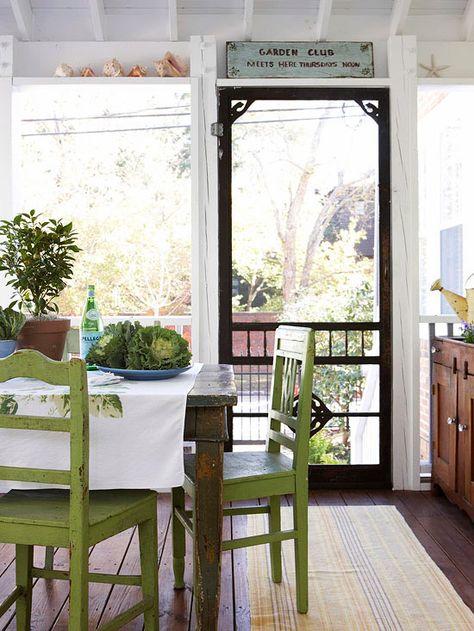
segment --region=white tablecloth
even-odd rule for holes
[[[90,429],[90,489],[144,488],[163,489],[181,485],[184,477],[183,464],[183,440],[186,399],[203,364],[195,364],[190,370],[171,379],[159,381],[124,381],[111,385],[89,385]],[[0,465],[61,469],[69,468],[69,433],[0,429]],[[0,413],[33,414],[65,417],[69,413],[67,391],[65,387],[54,387],[36,380],[16,379],[0,384]],[[0,481],[0,494],[12,488],[32,488],[35,484]]]

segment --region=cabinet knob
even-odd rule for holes
[[[431,349],[431,353],[434,354],[440,352],[441,349],[433,345],[432,345]]]
[[[456,418],[448,417],[447,420],[447,424],[451,425],[452,424],[456,424]]]
[[[458,431],[461,432],[467,431],[468,427],[468,425],[464,424],[459,424],[458,427]]]

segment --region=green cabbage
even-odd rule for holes
[[[140,328],[138,331],[135,331],[128,347],[127,368],[138,370],[159,370],[170,369],[188,366],[192,356],[189,350],[188,343],[183,337],[176,332],[157,325]]]
[[[123,321],[116,324],[110,324],[105,327],[103,334],[99,340],[92,345],[86,357],[86,361],[97,365],[112,368],[126,368],[126,362],[129,344],[132,337],[137,330],[142,328],[141,324],[138,322]]]

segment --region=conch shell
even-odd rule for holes
[[[176,55],[174,55],[169,51],[164,54],[163,59],[153,62],[158,76],[163,77],[183,77],[188,75],[189,67],[187,61]]]
[[[138,65],[134,65],[128,74],[129,77],[143,77],[147,75],[147,67],[142,66]]]
[[[96,76],[94,72],[90,66],[86,66],[86,67],[81,68],[80,75],[83,77],[92,77]]]
[[[110,77],[114,77],[123,76],[123,69],[121,65],[117,59],[113,58],[112,60],[105,63],[103,67],[103,76]]]
[[[74,71],[72,67],[70,65],[62,63],[58,65],[55,71],[54,76],[57,77],[70,77],[74,76]]]

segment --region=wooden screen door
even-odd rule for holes
[[[310,444],[310,482],[313,487],[389,487],[391,483],[391,326],[389,97],[387,89],[349,88],[240,88],[219,89],[219,264],[220,362],[233,363],[239,388],[239,402],[230,423],[232,449],[262,449],[264,445],[274,330],[281,323],[312,325],[316,332],[312,436]]]

